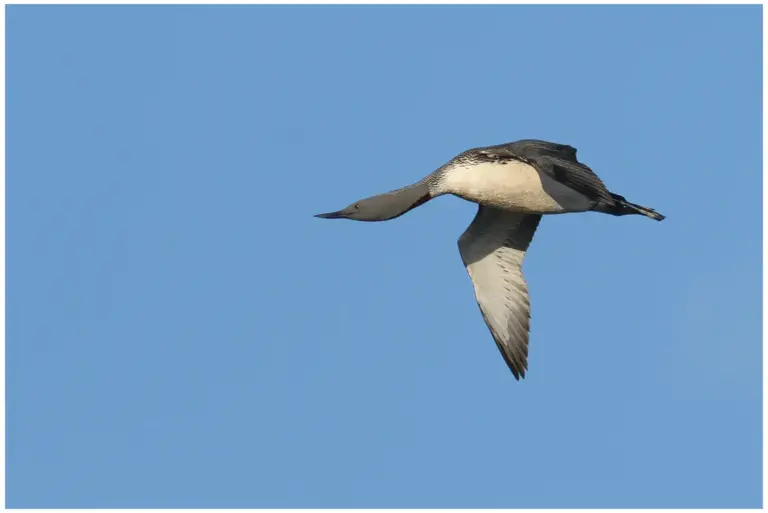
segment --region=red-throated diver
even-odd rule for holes
[[[483,317],[503,357],[516,379],[524,378],[527,367],[530,310],[527,286],[522,273],[523,259],[542,215],[594,211],[618,216],[638,214],[660,221],[665,217],[652,209],[628,202],[624,197],[610,192],[596,174],[588,167],[577,160],[576,149],[570,146],[537,140],[522,140],[516,142],[468,150],[460,154],[431,174],[413,185],[356,202],[340,211],[316,215],[321,218],[366,221],[383,221],[395,218],[439,195],[452,194],[480,205],[475,218],[458,240],[460,253],[474,287],[475,296]]]

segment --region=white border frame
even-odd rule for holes
[[[763,1],[749,0],[737,2],[679,0],[674,2],[659,0],[646,0],[642,3],[623,0],[606,1],[596,0],[564,0],[548,2],[534,0],[524,1],[487,0],[480,2],[452,0],[422,0],[418,1],[398,0],[383,1],[361,0],[341,0],[331,1],[307,0],[257,1],[231,0],[221,3],[226,5],[259,4],[338,5],[343,4],[361,5],[370,4],[400,5],[405,4],[446,4],[463,5],[482,4],[486,5],[503,4],[578,5],[631,5],[635,4],[716,5],[738,4],[743,5],[763,5]],[[5,121],[5,40],[5,5],[144,5],[149,4],[172,5],[212,5],[218,2],[195,0],[167,0],[163,1],[141,0],[130,2],[119,2],[110,0],[69,2],[57,0],[28,0],[17,2],[3,2],[3,8],[0,12],[0,23],[2,34],[0,41],[0,66],[1,70],[0,91],[2,98],[0,105],[0,114]],[[0,355],[0,372],[2,376],[0,383],[0,399],[2,406],[0,413],[0,454],[4,463],[0,469],[0,507],[5,510],[6,499],[5,486],[5,443],[6,439],[5,422],[5,376],[6,294],[0,296],[0,337],[2,344]],[[4,122],[1,129],[0,152],[2,159],[0,166],[0,262],[0,288],[5,291],[6,266],[5,261],[5,229],[6,225],[5,190],[6,139]],[[766,284],[765,269],[768,263],[765,227],[768,222],[768,212],[765,207],[768,186],[763,172],[763,342],[768,334],[765,320],[768,309],[765,299]],[[766,412],[766,382],[763,378],[763,509],[767,501],[765,460],[768,453],[766,449],[765,427],[768,420]],[[766,102],[767,98],[765,86],[768,75],[766,71],[766,54],[768,46],[763,36],[763,121],[766,117]],[[126,509],[120,512],[145,511],[165,512],[170,511],[198,512],[200,509],[150,509],[146,510]],[[639,513],[649,511],[731,511],[726,509],[688,510],[660,510],[638,509],[631,511]],[[544,513],[575,510],[545,509],[523,509],[519,512]],[[283,509],[267,509],[258,511],[286,513],[317,510]],[[385,509],[376,511],[382,513],[394,512],[449,511],[444,509],[438,510],[399,510]],[[763,158],[765,158],[768,137],[763,126]],[[763,344],[763,373],[768,365],[768,355]],[[764,32],[768,19],[767,12],[764,5],[762,16]],[[332,509],[327,511],[349,512],[361,510],[352,509],[340,510]],[[29,509],[25,512],[52,511],[58,510],[45,510]],[[90,513],[94,510],[82,510],[70,510]]]

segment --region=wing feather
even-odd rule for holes
[[[474,220],[458,241],[460,253],[474,287],[475,297],[485,321],[503,357],[516,379],[524,378],[527,368],[530,309],[527,286],[522,271],[522,265],[525,254],[542,216],[504,211],[490,207],[480,206]]]

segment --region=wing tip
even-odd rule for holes
[[[525,379],[527,370],[527,355],[516,359],[509,356],[504,352],[501,346],[499,346],[499,350],[500,349],[505,362],[512,373],[516,381],[520,381],[521,379]]]

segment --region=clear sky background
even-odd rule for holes
[[[7,497],[8,507],[760,507],[761,497],[761,7],[13,7],[7,9]],[[479,312],[455,243],[477,208],[457,198],[442,197],[394,221],[374,224],[319,220],[311,216],[414,182],[466,148],[536,137],[573,145],[614,192],[666,214],[666,222],[591,213],[544,218],[524,264],[531,292],[532,326],[528,378],[517,383],[500,356]]]

